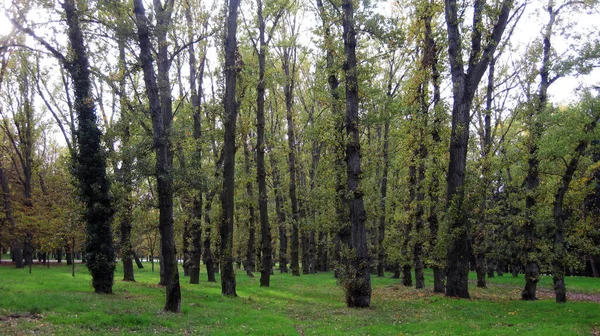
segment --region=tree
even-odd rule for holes
[[[261,262],[260,269],[261,273],[260,286],[270,287],[270,280],[272,257],[271,232],[268,215],[268,200],[266,178],[265,151],[265,74],[267,50],[270,41],[273,35],[273,31],[277,25],[279,19],[283,13],[283,7],[275,14],[268,38],[265,36],[266,30],[266,18],[263,14],[263,5],[262,0],[257,0],[257,12],[259,31],[258,45],[254,42],[255,50],[258,54],[259,68],[259,76],[257,86],[256,110],[257,126],[257,142],[256,146],[257,178],[259,193],[258,197],[261,234]],[[267,13],[267,17],[271,13]]]
[[[166,298],[165,311],[180,312],[181,298],[174,237],[172,172],[173,156],[172,148],[169,136],[173,118],[171,92],[169,77],[170,59],[168,55],[168,44],[166,40],[167,30],[171,23],[171,13],[173,9],[173,1],[169,0],[164,6],[160,0],[154,0],[154,8],[157,20],[158,60],[158,80],[154,69],[149,30],[143,2],[139,0],[134,0],[134,9],[136,21],[138,42],[140,46],[140,59],[143,71],[152,120],[153,138],[156,154],[156,174],[160,213],[159,220],[159,228],[161,235],[161,250],[163,261],[166,291]]]
[[[237,296],[236,289],[235,273],[233,267],[233,239],[234,217],[235,161],[235,145],[236,123],[238,112],[238,103],[236,99],[236,79],[238,67],[237,60],[237,20],[239,4],[239,0],[228,0],[228,6],[224,46],[225,56],[225,93],[223,101],[224,107],[223,175],[223,186],[221,196],[221,205],[220,238],[220,256],[222,296]]]
[[[452,127],[450,146],[450,159],[448,167],[447,184],[447,201],[446,205],[448,220],[448,232],[451,238],[447,256],[447,272],[446,295],[456,297],[469,298],[468,285],[468,268],[469,252],[468,241],[469,227],[466,209],[463,206],[465,195],[464,185],[471,109],[476,89],[501,39],[507,24],[513,4],[513,0],[503,0],[498,9],[494,9],[489,15],[495,17],[495,22],[489,32],[484,32],[483,16],[488,4],[483,0],[475,0],[473,8],[473,18],[471,44],[466,72],[463,57],[463,39],[460,32],[460,23],[458,15],[459,7],[457,0],[445,0],[445,12],[448,41],[448,51],[453,87]],[[483,35],[488,36],[488,41],[482,46]]]
[[[350,212],[349,220],[351,227],[351,249],[349,259],[348,272],[345,276],[344,283],[346,294],[346,304],[350,307],[369,307],[371,298],[370,266],[368,262],[368,254],[365,225],[366,215],[362,198],[363,194],[360,184],[361,177],[358,106],[359,102],[358,89],[356,49],[357,43],[354,16],[354,10],[352,0],[342,1],[343,17],[344,50],[346,58],[344,68],[346,76],[346,120],[345,124],[347,139],[346,151],[347,169],[347,188]]]
[[[285,78],[284,91],[286,112],[287,130],[288,152],[289,191],[292,212],[291,217],[292,230],[291,235],[291,251],[290,253],[292,276],[300,276],[299,253],[300,244],[299,233],[300,211],[298,203],[297,186],[296,148],[296,138],[294,130],[293,109],[294,96],[297,68],[297,45],[282,47],[281,60]],[[297,36],[295,18],[290,28],[293,36]]]

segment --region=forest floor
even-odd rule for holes
[[[332,273],[322,273],[297,277],[277,273],[271,277],[271,288],[259,288],[259,272],[251,279],[241,271],[237,271],[237,298],[228,298],[220,296],[220,282],[208,283],[203,269],[200,285],[190,285],[188,278],[181,277],[182,293],[181,314],[163,313],[165,289],[158,286],[158,268],[152,273],[149,263],[134,272],[137,282],[122,282],[122,265],[117,268],[113,295],[98,295],[93,293],[88,272],[84,265],[76,264],[76,275],[72,278],[70,265],[49,267],[34,264],[31,275],[28,268],[18,270],[7,266],[0,267],[0,335],[85,335],[166,334],[189,335],[395,335],[430,334],[461,335],[466,334],[501,335],[600,335],[600,279],[573,277],[566,278],[569,302],[560,305],[554,302],[551,277],[543,277],[538,286],[540,300],[529,302],[519,300],[524,277],[513,278],[510,274],[488,279],[488,289],[475,288],[474,282],[470,286],[471,300],[447,298],[432,292],[432,272],[426,272],[426,288],[419,290],[401,285],[398,279],[373,277],[372,307],[365,309],[345,308],[343,289],[337,285]]]

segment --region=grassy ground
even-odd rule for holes
[[[431,273],[427,273],[427,290],[402,287],[397,279],[373,277],[373,292],[372,307],[368,309],[345,309],[342,290],[337,284],[331,273],[293,277],[289,274],[274,274],[270,288],[259,288],[258,276],[252,279],[238,271],[237,280],[238,298],[225,298],[220,296],[220,283],[203,282],[199,285],[190,285],[187,278],[182,278],[182,314],[163,313],[164,289],[157,286],[158,272],[151,272],[148,264],[144,270],[135,269],[136,283],[116,281],[113,295],[97,295],[92,292],[89,275],[84,265],[76,265],[76,277],[71,277],[70,268],[63,266],[35,266],[32,273],[4,266],[0,267],[0,335],[44,334],[78,335],[107,334],[281,335],[383,335],[414,334],[488,334],[575,335],[600,333],[600,304],[592,301],[600,299],[600,279],[567,278],[567,288],[576,299],[564,304],[554,304],[550,277],[544,277],[540,283],[540,301],[526,302],[518,300],[523,278],[513,278],[509,275],[490,279],[487,289],[470,288],[472,300],[453,299],[432,293]],[[114,279],[123,278],[120,266]]]

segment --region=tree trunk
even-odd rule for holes
[[[346,63],[345,69],[346,77],[346,125],[347,145],[346,149],[347,167],[347,189],[349,197],[352,253],[349,257],[349,274],[346,274],[346,303],[348,307],[369,307],[371,300],[371,290],[370,269],[365,226],[366,216],[363,200],[363,194],[360,183],[361,178],[359,130],[358,125],[359,121],[358,112],[359,106],[356,49],[357,44],[352,0],[342,0],[344,48]]]
[[[76,173],[86,209],[84,216],[86,223],[87,234],[86,247],[86,264],[92,275],[92,284],[96,293],[112,293],[115,265],[115,253],[112,241],[112,235],[111,224],[113,212],[110,196],[110,184],[106,174],[106,162],[101,146],[101,133],[96,123],[96,114],[90,76],[89,63],[80,24],[80,18],[74,0],[67,0],[62,3],[66,16],[70,46],[74,56],[73,62],[68,64],[68,68],[74,83],[75,95],[75,107],[78,117],[76,136],[78,143],[78,151],[76,159]]]
[[[237,296],[235,276],[233,265],[234,260],[233,255],[234,204],[235,174],[235,149],[236,123],[238,111],[238,103],[236,99],[236,59],[237,41],[236,37],[239,0],[230,0],[228,7],[228,17],[226,25],[226,35],[224,43],[225,61],[225,71],[224,120],[223,185],[221,199],[222,216],[220,226],[220,257],[221,275],[222,295],[229,296]]]
[[[481,254],[476,254],[475,257],[476,268],[477,278],[477,287],[480,288],[486,288],[486,282],[485,278],[486,274],[486,268],[487,268],[485,255]]]
[[[283,209],[284,200],[281,188],[280,173],[278,167],[278,163],[276,159],[276,155],[270,147],[270,161],[272,173],[273,187],[275,194],[275,205],[278,222],[279,244],[279,267],[280,273],[288,273],[288,269],[287,265],[288,261],[287,256],[287,248],[288,242],[285,213]]]
[[[469,247],[468,238],[470,230],[467,212],[463,205],[465,194],[464,186],[467,150],[469,139],[470,114],[475,91],[500,41],[507,24],[513,0],[504,0],[497,14],[497,21],[491,29],[487,45],[481,46],[484,25],[483,20],[484,2],[480,0],[475,0],[472,30],[470,55],[467,63],[463,62],[463,54],[458,15],[459,5],[456,0],[445,0],[445,11],[448,40],[448,50],[453,88],[452,126],[450,146],[450,158],[448,167],[446,211],[449,219],[448,232],[451,238],[447,254],[447,273],[446,296],[469,298],[468,286],[469,256]],[[466,73],[464,64],[468,65]]]
[[[256,271],[256,257],[255,253],[256,229],[256,219],[254,203],[253,183],[251,179],[248,178],[246,185],[246,189],[248,198],[247,204],[249,213],[248,224],[248,237],[246,251],[246,257],[244,263],[244,268],[248,276],[253,277],[255,276],[251,273]],[[248,147],[248,142],[251,140],[247,134],[243,136],[243,144],[245,168],[245,172],[247,177],[251,176],[250,157],[250,151]]]
[[[487,262],[487,278],[494,278],[495,276],[496,265],[496,261],[493,259],[488,259]]]
[[[134,9],[138,31],[138,40],[140,47],[140,58],[143,70],[147,96],[149,101],[153,128],[153,140],[156,153],[156,175],[159,204],[159,228],[161,239],[162,270],[164,269],[166,284],[166,296],[165,311],[180,312],[181,297],[174,236],[173,213],[173,178],[171,173],[173,161],[173,152],[169,135],[173,119],[169,75],[170,62],[167,49],[169,44],[166,40],[167,30],[171,23],[171,13],[173,9],[172,0],[168,0],[164,7],[159,0],[154,0],[154,8],[156,12],[157,26],[156,32],[158,45],[158,81],[153,66],[152,50],[145,11],[141,0],[134,0]]]
[[[211,236],[212,226],[210,214],[211,209],[212,205],[212,201],[215,194],[216,193],[212,193],[212,195],[207,196],[204,212],[205,230],[204,234],[203,251],[203,258],[207,271],[207,278],[208,282],[216,282],[215,275],[215,259],[211,249]],[[216,168],[219,169],[219,167]]]
[[[137,267],[139,268],[137,269],[142,269],[144,268],[142,263],[137,254],[134,250],[132,253],[132,254]]]
[[[260,47],[258,55],[259,63],[259,78],[257,86],[257,140],[256,149],[257,171],[257,178],[259,193],[258,199],[261,234],[261,255],[260,270],[261,274],[260,283],[260,287],[269,287],[272,268],[272,256],[271,229],[268,216],[268,199],[266,179],[265,148],[265,80],[266,56],[267,43],[265,40],[265,24],[262,12],[262,0],[257,0],[257,11],[259,23],[259,41]],[[275,20],[274,26],[277,24]]]
[[[299,229],[299,224],[300,218],[296,187],[297,187],[296,154],[296,143],[293,116],[293,112],[292,108],[294,99],[293,93],[295,84],[296,64],[296,47],[288,47],[283,50],[282,60],[283,68],[286,78],[286,82],[284,86],[284,90],[286,110],[288,148],[288,157],[290,182],[289,183],[289,190],[292,212],[292,218],[291,222],[292,226],[291,241],[291,267],[293,276],[300,276],[299,253],[300,244]]]
[[[196,54],[193,42],[188,46],[189,64],[189,80],[191,95],[191,101],[193,112],[193,135],[195,142],[195,151],[193,159],[194,169],[201,171],[202,167],[201,118],[201,112],[202,86],[205,62],[206,57],[203,56],[200,63],[200,73],[197,77],[196,68]],[[202,191],[202,183],[195,182],[195,193],[192,203],[192,220],[190,229],[191,245],[189,268],[190,284],[199,284],[200,272],[200,263],[202,255],[202,227],[201,227],[203,204]],[[195,37],[193,30],[191,9],[189,3],[185,8],[185,16],[187,25],[189,41],[193,41]],[[206,55],[206,46],[203,54]],[[202,178],[196,175],[197,180]],[[204,28],[206,31],[206,23]]]

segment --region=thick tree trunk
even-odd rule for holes
[[[89,63],[80,24],[80,18],[74,0],[65,0],[62,4],[65,11],[68,28],[68,36],[74,59],[72,63],[67,64],[74,83],[75,95],[75,107],[78,117],[76,136],[78,143],[78,151],[76,159],[76,173],[86,209],[84,216],[86,223],[87,238],[86,243],[86,264],[92,275],[92,284],[96,293],[112,293],[115,265],[115,253],[112,241],[112,235],[111,224],[113,212],[110,196],[110,183],[106,176],[106,162],[101,146],[101,133],[96,123],[96,116],[90,76]]]
[[[235,151],[236,123],[238,111],[238,103],[236,99],[236,82],[237,70],[236,65],[237,51],[237,21],[239,0],[230,0],[228,6],[228,16],[226,26],[226,35],[224,43],[225,61],[225,86],[224,105],[223,180],[223,185],[221,197],[221,211],[222,215],[220,226],[220,258],[221,274],[222,296],[237,296],[235,276],[233,265],[234,260],[233,253],[234,205],[235,177]]]
[[[447,201],[446,206],[449,225],[448,232],[451,238],[447,253],[447,273],[446,296],[469,298],[468,286],[469,256],[469,248],[468,237],[470,233],[469,223],[466,211],[463,205],[465,193],[464,186],[467,149],[469,137],[470,114],[475,91],[500,41],[507,24],[513,0],[504,0],[497,15],[497,21],[491,29],[488,44],[481,46],[484,25],[483,20],[484,2],[480,0],[475,0],[471,41],[471,48],[468,63],[463,62],[463,56],[458,14],[459,6],[456,0],[445,0],[445,12],[448,40],[448,50],[453,88],[452,128],[450,146],[450,156],[447,179]],[[469,67],[465,73],[465,63]]]
[[[347,189],[349,197],[351,234],[351,246],[352,252],[349,258],[349,274],[346,274],[346,303],[348,307],[369,307],[371,300],[371,291],[370,268],[365,227],[366,215],[362,198],[363,194],[360,183],[361,177],[361,167],[359,133],[358,122],[359,124],[358,110],[359,106],[356,49],[357,44],[352,0],[342,0],[344,48],[346,63],[345,69],[346,77],[346,123],[345,123],[347,139],[346,155],[347,161]]]
[[[159,229],[161,236],[161,254],[162,263],[161,268],[164,272],[166,284],[166,298],[165,311],[180,312],[181,297],[174,236],[173,209],[173,195],[172,176],[173,152],[169,135],[172,123],[172,103],[169,79],[170,61],[168,55],[168,44],[166,40],[167,30],[171,23],[171,13],[173,9],[173,0],[168,0],[164,7],[159,0],[154,0],[154,8],[156,12],[157,26],[156,32],[158,43],[158,81],[153,66],[152,49],[145,11],[141,0],[134,0],[134,9],[138,31],[138,40],[140,47],[140,57],[152,119],[154,145],[156,152],[156,175],[159,204]]]

